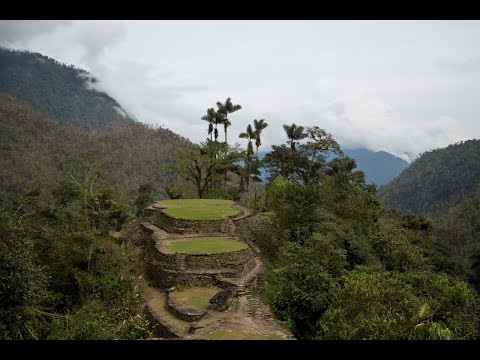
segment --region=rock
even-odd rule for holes
[[[236,294],[236,286],[232,286],[224,289],[213,296],[210,300],[210,304],[208,308],[212,310],[220,311],[224,311],[228,310],[233,303],[234,302],[234,298]]]
[[[194,322],[195,323],[191,323],[189,329],[189,333],[193,333],[197,330],[204,327],[205,326],[201,326]]]

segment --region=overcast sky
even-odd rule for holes
[[[264,131],[264,145],[283,143],[286,139],[281,124],[316,125],[329,131],[344,147],[365,147],[372,150],[384,150],[400,156],[413,158],[421,152],[467,139],[480,138],[480,21],[142,21],[0,21],[0,44],[9,48],[28,49],[86,69],[99,78],[101,89],[119,101],[123,107],[139,121],[164,126],[196,142],[205,141],[207,125],[199,119],[218,101],[231,97],[234,104],[241,104],[243,109],[231,115],[230,139],[236,138],[253,119],[266,119],[270,126]]]

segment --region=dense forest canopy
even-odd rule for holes
[[[474,193],[480,180],[480,140],[473,139],[450,145],[445,148],[435,149],[422,154],[399,176],[388,184],[379,189],[379,195],[386,205],[400,210],[432,217],[439,216],[446,213],[450,207],[455,206],[467,197]]]
[[[144,183],[151,183],[165,197],[165,186],[180,181],[180,177],[173,171],[172,165],[176,163],[173,150],[190,146],[190,142],[167,129],[155,129],[139,123],[135,123],[107,130],[89,131],[51,120],[39,111],[7,94],[0,94],[0,165],[2,169],[0,173],[0,189],[10,197],[16,197],[23,192],[41,188],[44,195],[48,195],[52,185],[58,178],[69,178],[86,157],[95,155],[96,161],[102,163],[104,174],[113,187],[115,192],[126,201],[133,202],[137,194],[137,188]]]
[[[16,51],[0,47],[0,92],[6,92],[19,99],[26,101],[49,117],[53,119],[85,129],[102,128],[132,124],[133,120],[127,115],[118,102],[103,92],[94,90],[91,85],[97,80],[86,71],[72,65],[68,66],[44,55],[27,51]]]

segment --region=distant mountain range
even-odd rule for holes
[[[345,155],[355,160],[357,164],[357,169],[365,172],[367,183],[373,183],[379,186],[386,184],[397,176],[405,169],[409,166],[408,162],[396,156],[384,151],[379,151],[375,152],[367,149],[343,149]]]

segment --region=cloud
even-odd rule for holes
[[[53,21],[49,20],[0,20],[0,42],[13,44],[14,43],[27,41],[42,34],[47,34],[56,32],[59,27],[70,25],[72,21],[66,20]]]
[[[76,41],[84,48],[85,52],[83,60],[93,69],[96,69],[99,65],[99,60],[106,50],[114,46],[126,37],[126,32],[123,24],[116,21],[89,21],[85,23],[82,23],[75,38]]]
[[[411,163],[417,155],[428,150],[446,146],[453,143],[470,138],[471,132],[469,126],[460,122],[451,116],[443,115],[435,119],[427,119],[419,123],[409,123],[401,120],[393,107],[382,99],[364,96],[343,101],[336,101],[327,106],[321,107],[310,104],[300,111],[304,118],[313,120],[305,122],[306,125],[318,125],[328,130],[344,147],[349,148],[365,147],[373,151],[383,150],[403,158]]]
[[[287,140],[281,125],[293,123],[324,128],[345,146],[387,151],[411,160],[420,152],[480,135],[479,107],[476,95],[480,90],[480,50],[475,46],[480,30],[480,22],[250,22],[132,21],[0,21],[0,43],[8,43],[47,55],[65,63],[71,63],[88,70],[100,81],[92,85],[116,99],[127,112],[143,122],[167,127],[195,142],[203,141],[207,137],[206,124],[200,120],[208,108],[229,97],[243,109],[233,114],[229,137],[233,141],[241,141],[237,136],[254,119],[266,119],[270,126],[264,131],[263,150]]]

